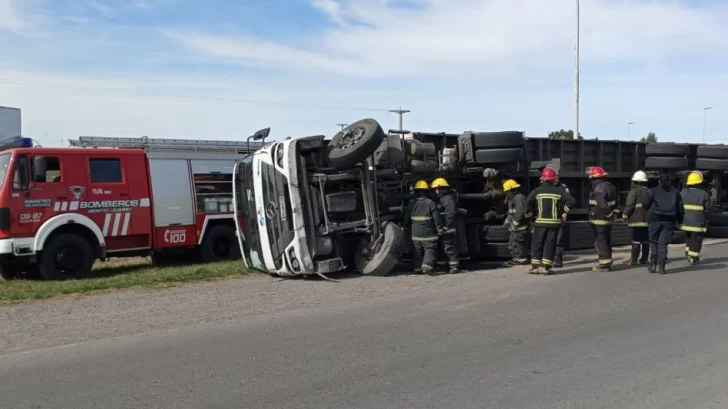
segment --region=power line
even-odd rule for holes
[[[125,93],[114,90],[95,88],[69,87],[41,84],[35,84],[31,85],[10,83],[0,81],[0,87],[10,87],[31,89],[35,88],[46,89],[56,89],[60,90],[88,92],[120,97],[162,100],[172,100],[190,102],[229,103],[239,103],[283,108],[290,107],[294,107],[312,109],[334,109],[364,111],[381,112],[389,112],[389,110],[382,108],[360,107],[329,105],[286,102],[260,100],[237,98],[194,96],[161,96]]]

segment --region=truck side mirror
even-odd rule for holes
[[[45,182],[46,180],[47,161],[47,157],[43,156],[37,156],[33,158],[33,170],[32,168],[33,180],[35,182]]]

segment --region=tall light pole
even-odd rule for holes
[[[337,124],[337,127],[338,125],[341,129],[342,130],[344,129],[347,124]]]
[[[575,60],[574,83],[574,106],[575,112],[574,139],[578,139],[580,134],[579,131],[579,77],[580,51],[580,7],[579,0],[575,0],[576,10],[576,23],[575,46]]]
[[[408,110],[405,110],[400,107],[397,109],[389,110],[389,112],[395,113],[399,115],[399,131],[403,131],[403,115],[412,111]]]
[[[706,141],[706,114],[708,110],[713,109],[712,107],[705,107],[703,111],[703,141],[704,145]]]
[[[628,127],[627,139],[628,141],[631,140],[630,133],[631,129],[631,125],[635,123],[633,122],[628,122],[628,126],[627,129]]]

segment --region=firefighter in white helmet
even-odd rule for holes
[[[631,257],[627,265],[647,264],[649,260],[649,250],[650,246],[649,242],[648,225],[646,212],[643,206],[643,202],[648,190],[647,185],[648,179],[646,173],[642,171],[636,171],[632,178],[633,185],[626,199],[625,209],[623,214],[623,218],[628,224],[632,232],[632,242]]]

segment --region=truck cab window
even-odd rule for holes
[[[34,182],[39,183],[57,183],[61,182],[61,176],[60,159],[57,157],[45,157],[45,164],[46,168],[44,174],[40,174],[35,176]]]
[[[96,158],[94,159],[90,159],[90,177],[92,183],[122,183],[122,172],[120,159],[116,158]]]
[[[21,156],[16,159],[14,172],[13,177],[13,189],[18,190],[25,190],[28,188],[29,176],[28,160],[26,156]]]

